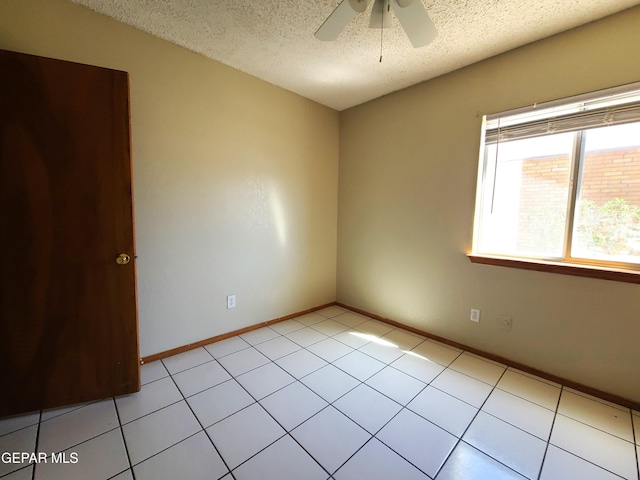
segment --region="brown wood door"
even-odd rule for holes
[[[139,390],[139,363],[130,151],[128,73],[0,50],[0,392],[0,416],[98,399]],[[120,253],[128,254],[132,260],[121,266],[115,262]]]

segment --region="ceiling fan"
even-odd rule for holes
[[[388,28],[391,24],[391,9],[395,15],[415,48],[426,46],[437,36],[437,31],[427,12],[423,6],[421,0],[375,0],[375,4],[372,10],[369,28]],[[372,0],[343,0],[335,9],[315,33],[316,38],[323,41],[334,41],[356,15],[365,11]]]

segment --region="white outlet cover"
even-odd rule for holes
[[[473,322],[479,323],[480,319],[480,310],[478,309],[471,309],[470,320]]]
[[[235,308],[236,304],[236,299],[235,295],[231,295],[227,296],[227,309],[231,309]]]

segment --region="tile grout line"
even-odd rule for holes
[[[602,466],[595,463],[591,460],[582,457],[565,449],[554,444],[549,444],[550,446],[554,446],[555,448],[564,452],[585,462],[598,468],[599,469],[604,471],[616,477],[616,479],[625,480],[629,480],[616,473]]]
[[[370,435],[370,438],[354,452],[341,464],[337,467],[333,473],[329,473],[331,479],[335,473],[336,473],[373,439],[376,438],[375,435],[394,418],[402,411],[403,407],[404,406],[400,405],[402,408],[394,415],[381,427],[373,434],[370,432],[356,421],[343,412],[337,407],[333,404],[338,401],[353,391],[357,388],[363,385],[373,388],[365,384],[366,380],[362,381],[333,365],[333,362],[328,364],[337,368],[344,373],[356,379],[359,383],[355,386],[331,402],[327,402],[328,404],[327,406],[321,409],[321,410],[304,421],[299,425],[296,428],[309,420],[320,413],[322,411],[329,407],[333,407],[335,409],[341,414],[345,416],[348,420],[352,422],[359,427],[368,434]],[[313,391],[309,386],[308,388],[316,395],[320,396],[317,392]],[[377,372],[367,378],[367,380],[375,376],[378,372]],[[396,403],[395,400],[388,398]],[[385,395],[381,392],[377,392],[383,395]],[[358,349],[354,349],[355,352]],[[326,401],[323,397],[319,397],[322,398]],[[374,391],[378,391],[374,389]]]
[[[329,478],[332,478],[332,474],[306,449],[290,432],[285,429],[286,435],[290,438],[306,452],[313,461],[317,463],[320,468],[326,472],[329,476]],[[293,430],[301,425],[328,407],[328,406],[324,407],[318,412],[310,417],[306,420],[302,422],[291,430]]]
[[[608,432],[588,423],[582,421],[565,414],[557,412],[557,415],[564,417],[576,422],[610,436],[627,443],[630,443],[635,446],[635,443],[619,436],[615,434]],[[555,416],[554,419],[555,421]],[[633,424],[632,427],[633,429]]]
[[[285,432],[285,434],[277,439],[252,456],[247,459],[241,464],[236,467],[237,468],[241,465],[245,463],[257,455],[261,452],[281,439],[285,436],[288,436],[306,452],[329,476],[331,479],[334,475],[330,472],[291,434],[293,430],[317,415],[326,409],[330,406],[336,409],[339,413],[343,415],[355,424],[366,432],[371,435],[370,439],[362,446],[358,449],[342,464],[336,469],[336,472],[348,461],[365,445],[375,436],[372,435],[365,429],[352,419],[346,415],[332,404],[349,393],[359,386],[365,383],[364,382],[344,371],[332,364],[334,362],[353,352],[358,350],[348,345],[347,346],[352,349],[352,351],[342,356],[332,362],[329,362],[325,359],[316,354],[312,351],[307,348],[327,339],[328,338],[333,338],[333,336],[329,336],[317,330],[312,329],[326,336],[327,338],[321,340],[308,345],[307,347],[298,344],[301,348],[301,350],[305,350],[326,362],[328,364],[316,370],[305,375],[299,379],[292,375],[279,365],[274,360],[268,359],[273,363],[279,368],[289,375],[290,375],[294,378],[294,382],[288,384],[264,397],[266,398],[294,383],[297,382],[301,383],[304,387],[308,389],[328,404],[310,417],[306,419],[298,425],[291,429],[291,431],[287,430],[260,402],[260,400],[256,399],[241,383],[237,381],[235,376],[232,375],[232,377],[260,406]],[[332,402],[329,402],[312,389],[302,382],[301,379],[327,366],[327,365],[331,365],[338,369],[342,372],[350,376],[359,382],[357,385],[350,389]],[[288,338],[285,334],[279,334],[283,337]],[[223,365],[222,367],[231,375],[231,374]],[[336,335],[343,332],[338,332],[334,335]],[[281,358],[288,356],[286,355],[282,356],[284,357],[278,357]],[[295,353],[296,352],[292,352],[288,355]],[[367,378],[367,379],[374,375],[374,374]],[[290,341],[296,342],[290,339]],[[230,415],[224,418],[228,418]]]
[[[588,394],[579,390],[574,389],[563,385],[564,389],[570,394],[578,396],[588,400],[594,401],[602,405],[619,410],[620,411],[626,412],[627,410],[632,411],[632,409],[601,398],[593,395]]]
[[[492,393],[496,390],[502,390],[497,387],[497,385],[500,381],[508,369],[509,368],[505,368],[490,392],[480,406],[473,418],[469,423],[462,434],[459,438],[458,441],[445,460],[437,473],[438,475],[455,449],[461,443],[465,444],[490,458],[497,463],[521,476],[526,478],[524,474],[523,474],[486,452],[463,440],[463,437],[471,426],[481,411],[482,412],[493,417],[500,421],[540,440],[545,441],[538,437],[494,415],[482,410]],[[457,399],[458,398],[450,394],[450,395]]]
[[[36,437],[34,445],[34,453],[37,454],[40,440],[40,435],[42,423],[74,412],[92,404],[110,399],[114,402],[114,408],[115,406],[115,397],[107,397],[107,398],[88,403],[72,410],[50,418],[46,420],[42,420],[44,410],[40,410],[37,426]],[[118,416],[118,426],[106,430],[89,438],[55,452],[50,453],[61,453],[78,446],[84,444],[101,436],[111,432],[121,427],[120,420]],[[32,476],[32,480],[35,480],[37,462],[33,463],[30,463],[25,466],[1,476],[2,478],[20,470],[26,469],[29,465],[33,465]],[[37,424],[35,422],[34,424],[18,429],[11,433],[29,428]],[[48,459],[51,455],[47,454],[46,456]],[[116,409],[116,415],[117,413],[117,407]]]
[[[398,452],[378,438],[376,435],[383,429],[404,410],[407,408],[400,404],[401,407],[399,411],[397,412],[374,433],[372,434],[367,430],[361,426],[354,420],[349,417],[340,410],[335,407],[338,411],[344,415],[351,421],[370,434],[370,438],[359,448],[344,462],[337,468],[334,474],[338,472],[350,460],[360,451],[368,444],[374,439],[375,439],[383,445],[419,471],[425,473],[428,478],[428,474],[422,470]],[[429,385],[425,385],[425,386],[416,396],[425,389]],[[339,397],[336,401],[338,400],[343,397]],[[364,385],[363,381],[360,385]],[[332,406],[334,404],[329,404]]]
[[[419,414],[408,408],[408,404],[412,401],[432,384],[432,382],[440,376],[443,372],[449,368],[449,366],[445,366],[443,370],[439,373],[429,382],[408,402],[407,402],[407,406],[400,404],[402,408],[385,423],[381,428],[377,430],[375,434],[371,435],[373,436],[348,459],[350,459],[368,443],[370,442],[372,438],[375,438],[387,448],[388,448],[396,454],[405,461],[421,472],[425,473],[428,477],[428,474],[418,467],[412,462],[406,458],[400,453],[388,445],[383,441],[379,439],[376,435],[404,410],[407,410],[423,419],[437,428],[451,435],[457,439],[457,440],[454,446],[442,463],[442,464],[436,473],[436,477],[452,453],[462,440],[462,437],[473,421],[473,418],[461,436],[457,437],[449,432],[447,430],[431,421],[423,417]],[[475,449],[488,456],[497,462],[503,465],[507,468],[515,472],[512,468],[495,459],[486,453],[479,450],[474,446],[470,445],[470,447]],[[495,388],[495,384],[492,390],[474,416],[474,419],[481,410],[482,407],[488,398]],[[449,365],[464,353],[464,351],[460,351],[458,355]],[[433,387],[438,390],[457,399],[456,397],[448,393]],[[506,367],[501,376],[496,383],[497,384],[506,371]],[[355,423],[359,424],[349,417],[348,418]],[[467,375],[464,375],[470,378],[474,378]],[[341,469],[346,462],[341,465]],[[387,364],[386,366],[391,366],[391,364]],[[477,408],[475,406],[471,405],[473,408]],[[365,382],[361,382],[361,384],[365,384]],[[394,402],[396,400],[390,399]],[[467,402],[462,401],[466,404]],[[458,400],[463,401],[459,399],[458,399]]]
[[[554,382],[525,371],[516,368],[511,366],[507,366],[507,370],[515,374],[529,378],[545,384],[548,386],[554,387],[559,389],[562,385],[558,383]]]
[[[463,442],[463,438],[479,414],[489,398],[504,375],[507,369],[505,368],[493,387],[485,399],[477,410],[475,414],[464,430],[451,450],[440,466],[434,477],[435,479],[437,477],[446,463],[460,443]],[[487,453],[480,450],[476,448],[480,452],[498,462],[504,465],[504,464]],[[456,359],[460,357],[464,352],[463,350]],[[505,465],[508,469],[509,468],[514,471],[513,469]],[[469,445],[474,448],[473,445]]]
[[[228,472],[220,477],[221,478],[231,473],[232,478],[235,480],[235,476],[233,474],[226,461],[211,438],[209,436],[206,431],[206,430],[187,401],[185,397],[183,397],[183,400],[202,429],[195,433],[175,444],[165,449],[149,458],[159,454],[185,441],[186,440],[195,436],[202,432],[207,438],[211,444],[222,461],[224,465]],[[144,461],[149,460],[145,459]]]
[[[219,420],[212,425],[214,425],[257,403],[261,409],[275,422],[280,426],[285,433],[277,438],[272,442],[267,445],[263,448],[246,459],[234,468],[234,470],[238,468],[280,440],[286,436],[292,437],[292,440],[299,444],[294,437],[290,435],[289,431],[275,419],[271,413],[261,404],[259,400],[254,397],[241,383],[237,381],[235,376],[230,373],[223,365],[221,365],[238,385],[254,400],[254,403],[243,408],[229,415],[223,419]],[[331,476],[327,470],[312,456],[307,451],[305,448],[300,445],[309,456],[326,472]],[[269,359],[275,365],[286,373],[290,375],[288,372],[278,365],[273,361]],[[274,393],[281,390],[287,386],[292,384],[291,383],[273,392]],[[233,470],[229,469],[229,471],[234,479],[235,480],[235,475],[233,474]],[[291,375],[294,379],[294,383],[299,380]],[[226,460],[225,463],[226,466]]]
[[[133,467],[141,464],[152,458],[153,458],[168,450],[185,441],[193,437],[203,430],[199,430],[199,431],[192,434],[177,442],[172,444],[167,447],[162,449],[157,452],[134,465],[133,465],[127,470],[131,470],[133,476],[134,474]],[[119,474],[115,475],[116,476],[124,472],[120,472]],[[135,475],[134,478],[135,480]]]
[[[632,409],[629,409],[631,417],[631,424],[634,442],[633,443],[634,450],[636,455],[636,468],[638,476],[638,480],[640,480],[640,460],[639,456],[640,446],[640,432],[637,432],[635,428],[634,413]]]
[[[133,480],[136,480],[135,472],[133,470],[133,466],[132,464],[128,445],[124,436],[123,426],[121,420],[117,402],[113,396],[113,401],[117,416],[119,425],[119,430],[121,435],[122,441],[124,445],[128,463],[129,463],[129,469],[131,473]]]
[[[84,444],[89,442],[103,435],[105,435],[121,427],[120,421],[118,417],[118,426],[113,427],[92,436],[86,439],[62,449],[51,453],[47,455],[47,459],[54,454],[62,453],[66,451]],[[108,397],[88,403],[80,407],[56,416],[46,420],[44,422],[45,423],[49,421],[63,416],[74,412],[93,404],[100,402],[104,402],[110,399],[114,404],[114,410],[115,408],[115,397]],[[39,442],[40,428],[40,424],[43,422],[39,422],[38,427],[38,444]],[[35,466],[34,468],[34,474],[35,472]],[[117,415],[117,408],[116,413]]]
[[[293,378],[294,378],[294,382],[292,382],[276,390],[268,395],[267,396],[267,397],[274,394],[290,385],[295,382],[298,381],[307,388],[308,388],[312,391],[314,390],[312,390],[298,379],[292,375],[274,361],[265,356],[265,357],[270,361],[266,363],[250,369],[245,372],[242,373],[237,375],[234,375],[225,367],[214,358],[214,359],[219,366],[230,376],[230,378],[224,381],[212,386],[206,388],[193,394],[188,397],[184,397],[184,396],[179,388],[180,387],[177,387],[180,393],[187,402],[188,404],[188,398],[190,398],[201,393],[214,388],[222,384],[232,380],[241,387],[248,393],[250,397],[254,399],[255,402],[259,402],[259,400],[256,400],[237,379],[237,377],[241,376],[245,374],[253,371],[264,366],[269,364],[269,362],[273,363],[278,367],[284,371]],[[290,354],[282,356],[277,359],[276,360],[280,359],[297,352],[302,350],[306,350],[313,355],[317,357],[326,362],[326,360],[323,359],[314,353],[310,351],[309,351],[304,347],[300,346],[300,349],[295,352],[291,352]],[[213,425],[247,408],[249,406],[246,406],[235,412],[230,414],[225,417],[221,419],[220,419],[213,424],[205,428],[208,428]],[[264,354],[251,345],[249,343],[249,346],[240,350],[236,352],[229,353],[229,354],[224,356],[226,356],[231,355],[238,352],[246,350],[249,348],[253,348],[261,354],[264,355]],[[165,408],[181,401],[182,400],[177,400],[179,401],[174,402],[171,404],[161,408],[162,409],[155,410],[157,411],[161,410]],[[318,369],[313,372],[311,372],[300,378],[303,378],[326,366],[326,365],[324,365]],[[139,418],[149,415],[155,412],[151,412],[140,417]],[[168,376],[173,378],[172,374],[168,373],[170,374]],[[327,364],[327,365],[331,365],[328,361]],[[177,372],[176,374],[183,372],[181,371],[182,372]],[[209,363],[211,362],[207,362],[205,363]],[[166,378],[168,377],[164,377],[162,378]],[[154,382],[150,382],[148,383],[152,383]],[[314,392],[316,395],[318,394]],[[135,421],[134,419],[132,422]],[[284,336],[286,335],[281,335]],[[265,342],[260,342],[263,343]],[[196,367],[191,367],[194,368]],[[175,384],[175,379],[174,382]]]
[[[36,435],[36,437],[34,447],[34,453],[38,452],[38,448],[40,433],[40,429],[41,427],[43,410],[41,409],[39,413],[38,424]],[[36,472],[36,465],[34,464],[31,477],[32,480],[35,480]]]
[[[337,469],[335,473],[341,468],[352,458],[369,443],[375,438],[379,442],[415,468],[419,471],[423,473],[428,477],[430,476],[411,461],[405,457],[383,441],[376,436],[381,431],[400,414],[404,409],[419,416],[422,417],[411,410],[405,405],[403,405],[391,398],[387,397],[388,398],[401,406],[400,410],[395,414],[386,422],[373,434],[371,434],[371,437],[359,448]],[[425,384],[425,386],[408,401],[407,405],[412,401],[426,389],[447,367],[446,367],[429,382]],[[361,385],[365,385],[370,388],[374,388],[366,384],[366,380],[361,382],[359,385],[350,390],[329,405],[333,406],[333,403],[337,401],[349,393],[356,388]],[[336,407],[335,408],[357,425],[359,426],[368,433],[371,433],[360,425],[354,420],[349,417]],[[450,434],[451,433],[427,419],[423,419],[426,421],[445,432]],[[387,367],[391,367],[391,363],[387,363],[381,371]],[[368,380],[377,374],[379,371],[367,378]],[[385,394],[381,392],[377,392],[385,396]],[[426,383],[420,380],[418,380],[422,383]],[[464,352],[460,352],[459,356]],[[374,389],[376,392],[378,391]]]
[[[211,360],[216,360],[210,352],[203,346],[196,349],[188,351],[177,355],[181,355],[185,353],[192,353],[196,352],[200,349],[204,350],[212,359],[189,367],[179,371],[172,373],[164,362],[167,359],[173,357],[167,357],[163,359],[159,359],[165,369],[170,376],[176,375],[183,372],[193,369],[211,362]],[[161,380],[157,379],[153,381]],[[166,378],[165,376],[161,378]],[[151,383],[153,382],[148,382]]]
[[[544,409],[555,414],[555,410],[553,410],[544,405],[542,405],[530,399],[524,397],[520,395],[509,391],[496,385],[496,389],[513,396],[519,399],[526,401]]]
[[[172,374],[173,373],[168,372],[167,368],[168,376],[170,376],[177,375],[194,369],[210,363],[216,360],[216,359],[212,357],[212,359],[194,366],[186,368],[186,369],[178,371]],[[162,377],[147,383],[145,385],[155,382],[162,379],[167,377]],[[206,352],[210,355],[208,351]]]
[[[501,422],[506,424],[514,428],[535,438],[540,440],[545,443],[548,443],[548,440],[546,440],[516,425],[515,425],[508,421],[499,417],[498,416],[486,411],[483,411],[483,413],[500,421]],[[552,424],[553,426],[553,421]],[[551,434],[551,429],[550,432]]]
[[[388,423],[394,418],[403,410],[404,406],[387,396],[383,393],[378,391],[372,387],[366,384],[365,382],[390,365],[389,363],[383,362],[385,365],[382,369],[369,376],[365,381],[361,380],[355,377],[334,364],[338,360],[345,357],[353,352],[357,351],[364,346],[373,342],[368,342],[360,347],[356,348],[353,347],[344,343],[339,340],[333,339],[345,345],[353,350],[346,354],[341,356],[334,360],[330,362],[316,354],[310,350],[306,347],[302,347],[302,348],[324,360],[328,364],[318,369],[313,372],[311,372],[297,380],[303,385],[320,398],[324,400],[329,405],[327,405],[292,429],[290,430],[292,431],[308,421],[312,418],[316,416],[329,407],[332,407],[337,410],[340,414],[345,416],[348,420],[352,422],[368,434],[371,437],[362,445],[341,464],[337,467],[333,473],[329,472],[325,467],[320,464],[310,452],[308,452],[306,448],[288,431],[287,434],[302,448],[329,474],[329,478],[332,479],[334,474],[338,471],[373,439],[375,438],[379,441],[381,441],[374,436],[377,434],[372,434],[366,429],[357,422],[351,418],[333,404],[353,391],[360,386],[364,385],[382,395],[401,406],[400,410],[387,421],[383,426],[378,429],[376,433],[379,432]],[[359,382],[359,383],[352,388],[348,390],[334,400],[330,402],[316,392],[301,381],[301,379],[306,377],[321,369],[326,367],[326,366],[330,365]],[[344,332],[347,330],[342,331],[337,333],[332,336],[327,337],[332,339],[336,335]],[[318,342],[317,342],[308,346],[316,345]],[[405,458],[401,456],[404,460],[408,462]],[[379,360],[374,358],[374,360],[381,361]],[[374,357],[368,356],[372,359]],[[365,354],[367,354],[363,352],[359,352]]]
[[[228,380],[233,380],[252,398],[254,402],[252,404],[242,408],[236,412],[226,416],[227,417],[222,418],[208,427],[206,428],[210,428],[214,425],[223,421],[239,412],[245,410],[253,405],[258,404],[263,411],[272,418],[274,422],[276,422],[285,433],[266,446],[255,453],[238,465],[235,466],[233,470],[230,469],[222,455],[218,452],[229,472],[235,480],[235,474],[234,476],[233,471],[253,458],[268,448],[275,443],[283,438],[288,435],[287,429],[282,426],[260,402],[256,397],[255,397],[246,389],[244,385],[237,380],[235,375],[232,374],[225,366],[218,362],[222,368],[226,373],[232,377]],[[294,381],[288,384],[272,393],[279,391],[298,380],[283,368],[275,362],[258,350],[255,346],[252,345],[250,346],[270,361],[268,362],[264,364],[242,373],[239,375],[244,375],[244,374],[269,364],[269,362],[272,363],[294,379]],[[218,449],[207,433],[207,436],[213,445],[217,452]],[[256,345],[267,342],[278,337],[273,337],[272,339],[266,340],[263,342],[257,343]],[[192,412],[202,427],[202,424],[192,409]],[[272,330],[282,337],[285,337],[280,332],[276,332],[275,330],[271,329]],[[267,324],[266,328],[270,328]],[[210,353],[209,351],[209,355],[214,356]],[[190,404],[188,408],[191,408]],[[267,397],[271,395],[270,393]],[[243,339],[245,342],[247,341]],[[206,429],[205,432],[206,435]],[[185,400],[186,402],[186,397]]]
[[[223,474],[221,478],[229,474],[235,480],[235,476],[233,474],[226,461],[211,438],[209,436],[200,420],[195,413],[184,395],[182,391],[173,377],[173,373],[172,375],[169,371],[169,376],[178,391],[183,399],[179,401],[184,401],[201,428],[201,430],[160,452],[155,455],[157,455],[190,438],[191,438],[201,432],[203,432],[211,444],[222,461],[224,465],[227,470],[227,474]],[[201,347],[210,355],[213,361],[214,361],[222,368],[226,371],[223,366],[219,363],[207,349],[203,347]],[[212,362],[211,362],[206,362],[202,365]],[[198,365],[191,368],[195,368],[200,365]],[[177,374],[182,372],[176,372]],[[231,375],[228,371],[226,372]],[[236,378],[232,376],[234,379]],[[149,459],[145,459],[145,461]]]
[[[89,406],[98,402],[106,400],[108,398],[114,398],[112,397],[106,397],[106,398],[94,400],[88,402],[84,402],[79,404],[72,405],[68,407],[57,407],[52,409],[42,410],[41,418],[46,411],[54,411],[60,409],[64,409],[69,408],[71,410],[57,414],[47,419],[41,420],[41,423],[46,423],[51,421],[55,419],[72,413],[76,411]]]
[[[537,476],[537,480],[540,480],[545,463],[548,450],[550,445],[550,441],[557,416],[558,414],[559,406],[562,396],[564,386],[561,385],[560,392],[558,396],[558,399],[556,403],[556,407],[554,415],[546,444],[545,449],[539,471]]]
[[[116,406],[116,410],[122,436],[130,466],[129,471],[130,469],[135,480],[135,475],[133,469],[133,465],[130,458],[127,444],[124,436],[123,427],[131,424],[140,419],[144,418],[173,406],[183,401],[190,407],[186,399],[173,379],[171,374],[169,372],[169,375],[145,384],[146,385],[168,378],[170,378],[177,389],[182,398],[150,412],[140,416],[128,422],[123,425],[120,419],[119,412],[117,408],[117,402],[115,402],[115,397],[113,397],[114,403]],[[167,447],[162,449],[154,454],[143,460],[136,465],[140,464],[147,460],[156,456],[163,452],[196,435],[201,431],[199,431]],[[162,362],[162,359],[157,360]],[[113,429],[108,431],[115,430]]]
[[[506,367],[502,374],[500,378],[496,384],[492,385],[492,389],[489,395],[496,389],[500,390],[517,397],[532,404],[553,412],[554,414],[554,419],[552,423],[552,428],[555,421],[556,417],[559,413],[557,411],[561,395],[561,394],[559,395],[555,411],[548,408],[542,405],[540,405],[528,399],[512,393],[505,390],[503,390],[497,386],[497,384],[502,377],[509,369],[509,367]],[[467,374],[459,371],[454,368],[451,367],[451,364],[464,353],[467,351],[462,350],[456,358],[451,362],[447,365],[441,373],[450,368],[452,370],[465,376],[472,379],[481,381],[486,384],[486,382],[485,382]],[[626,441],[626,440],[616,435],[610,433],[599,428],[589,424],[573,418],[574,417],[567,417],[589,427],[593,428],[601,432],[616,438]],[[483,412],[495,418],[500,421],[505,423],[515,428],[536,438],[540,438],[535,435],[534,435],[529,432],[498,417],[487,412]],[[550,429],[549,438],[545,443],[546,443],[545,449],[545,453],[543,456],[543,460],[540,467],[540,471],[538,477],[541,475],[542,469],[546,455],[547,450],[550,443],[550,439],[551,431]],[[574,454],[570,452],[568,452],[568,453],[577,457],[587,462],[592,464],[597,467],[606,471],[610,471],[609,470],[588,460]],[[463,400],[449,393],[434,386],[433,388],[434,388],[463,402],[475,408],[474,406]],[[636,464],[638,468],[639,474],[639,480],[640,480],[640,460],[638,459],[637,448],[636,451]],[[597,397],[594,397],[598,403],[599,403],[606,406],[611,406],[606,403],[600,399],[597,399]],[[406,408],[410,410],[411,412],[415,413],[422,418],[428,421],[430,421],[418,413],[408,408],[408,405]],[[380,361],[382,361],[365,352],[361,352],[376,360]],[[391,366],[389,367],[395,368],[392,364],[396,359],[390,363],[386,364],[386,366]],[[401,370],[397,370],[399,371],[419,380],[420,380],[410,374],[405,373],[407,372],[402,372]],[[487,396],[487,398],[480,408],[476,414],[477,417],[477,415],[484,405],[484,404],[488,398]],[[432,381],[427,384],[427,386],[431,385],[433,381],[438,377],[436,375]],[[564,385],[560,384],[560,389],[562,394],[563,389],[564,389]],[[473,356],[481,360],[486,361],[486,360],[478,356],[472,355]],[[551,386],[556,387],[556,385],[553,385],[547,382],[542,382],[545,383]],[[534,380],[538,380],[535,378],[530,376],[524,375]],[[497,460],[489,455],[490,457],[499,463],[503,464]],[[362,347],[363,349],[364,345],[362,346],[357,348],[358,352]],[[585,398],[589,399],[589,398],[583,395],[579,395]],[[631,412],[632,417],[633,415],[630,409],[626,409],[630,412]],[[487,454],[481,450],[478,450],[484,454]],[[516,371],[513,373],[515,373],[519,374],[520,373]],[[513,469],[506,465],[504,465],[508,468]],[[632,443],[635,449],[636,445]],[[632,428],[633,426],[633,418],[632,420]],[[621,411],[623,409],[617,408]],[[461,438],[463,437],[460,437],[460,441],[462,441]],[[470,444],[471,447],[476,448],[471,445]],[[397,328],[401,331],[402,329]],[[384,394],[385,393],[379,392],[380,393]],[[472,421],[469,425],[473,422],[473,419]],[[545,440],[541,439],[539,439],[543,441]],[[494,363],[492,362],[487,362],[490,363]],[[488,384],[486,385],[490,385],[492,384]],[[415,348],[418,346],[414,347]],[[438,376],[440,375],[439,373]],[[474,418],[475,420],[475,415]],[[466,429],[465,432],[466,434]]]
[[[537,478],[539,480],[541,476],[549,445],[553,445],[556,449],[557,448],[598,468],[614,475],[623,479],[619,475],[602,466],[597,464],[590,460],[582,457],[563,448],[557,446],[550,443],[551,434],[552,434],[556,419],[558,415],[568,418],[589,427],[599,431],[605,434],[616,438],[623,441],[629,442],[617,436],[593,426],[562,414],[558,412],[560,402],[564,386],[562,384],[560,390],[561,390],[560,394],[556,403],[556,409],[554,412],[554,416],[551,427],[549,433],[548,440],[545,441],[545,451]],[[535,437],[539,439],[537,436],[498,417],[487,412],[483,412],[523,432]],[[534,403],[535,402],[529,402],[534,404],[543,408],[547,408]],[[496,385],[496,389],[501,390]],[[498,460],[488,455],[492,458],[497,461]],[[485,453],[478,449],[480,452]],[[523,398],[523,400],[528,400]],[[552,411],[548,409],[546,410]],[[509,468],[513,469],[507,466]]]
[[[332,335],[328,335],[325,333],[315,329],[311,324],[306,326],[328,337],[318,341],[310,344],[305,347],[290,339],[286,335],[288,334],[282,334],[282,336],[295,343],[301,347],[301,350],[305,350],[315,356],[327,363],[327,364],[313,371],[306,374],[299,378],[294,377],[296,382],[298,382],[314,394],[316,395],[328,404],[322,408],[318,411],[294,427],[289,431],[268,411],[267,412],[285,431],[287,435],[303,449],[329,476],[329,479],[332,479],[334,474],[338,471],[355,455],[367,444],[375,437],[375,434],[371,434],[368,430],[363,427],[357,422],[348,416],[333,404],[360,386],[365,385],[364,381],[360,380],[349,373],[334,365],[334,361],[335,362],[358,350],[358,349],[351,346],[332,337],[334,337],[342,333],[351,328],[347,325],[341,324],[348,328]],[[301,425],[307,422],[325,410],[330,407],[333,407],[339,413],[344,416],[368,434],[370,435],[369,439],[362,445],[342,463],[336,468],[334,472],[328,472],[330,471],[325,467],[290,433]],[[328,401],[314,390],[303,382],[302,383],[302,379],[309,376],[325,367],[329,366],[330,365],[359,382],[352,388],[348,390],[338,397],[331,402]],[[331,339],[351,349],[351,351],[339,357],[332,361],[329,361],[308,348],[326,340]],[[268,395],[263,398],[266,398],[283,389],[280,389]],[[367,380],[378,373],[378,371],[368,377]],[[279,358],[283,358],[294,353],[294,352]],[[334,316],[326,319],[333,320]],[[388,366],[387,363],[380,371]],[[286,370],[278,365],[278,366],[287,373]],[[285,388],[291,384],[281,387]],[[367,345],[372,342],[368,342],[364,345]],[[272,360],[273,363],[276,363],[275,360]],[[363,344],[359,349],[364,346]],[[399,413],[403,409],[400,409]],[[260,403],[259,400],[256,402]],[[341,315],[336,315],[337,317]],[[367,387],[372,388],[367,385]],[[266,412],[266,408],[262,407],[264,408]],[[376,392],[378,391],[374,389]]]
[[[164,410],[177,404],[181,402],[182,398],[177,400],[172,402],[148,413],[143,414],[138,417],[123,424],[121,424],[122,427],[127,426],[141,419],[149,416],[157,412]],[[180,391],[178,390],[181,395],[182,395]],[[94,438],[96,437],[91,437]],[[80,442],[83,443],[85,442]]]
[[[374,439],[378,440],[381,444],[382,442],[374,436],[376,435],[372,435],[367,431],[368,435],[369,433],[370,435],[369,439],[352,454],[341,464],[338,466],[332,474],[330,474],[330,479],[335,478],[332,476],[339,472],[341,468],[342,468],[359,452],[363,449],[364,449],[366,445],[370,443]],[[401,458],[409,463],[412,463],[402,457]],[[386,444],[382,444],[386,446],[385,447],[389,448]],[[348,420],[354,421],[348,417],[346,417],[350,419]],[[396,414],[392,419],[395,418]],[[422,470],[417,469],[420,471]],[[393,452],[396,453],[398,452]]]
[[[545,442],[545,440],[530,432],[518,426],[487,411],[482,411],[487,415],[492,417],[506,424],[527,434],[539,439]],[[475,406],[459,398],[452,394],[430,384],[426,386],[430,387],[467,405],[475,409],[481,410]],[[408,407],[408,404],[406,408],[407,408],[414,413],[424,419],[433,423],[433,422],[418,412],[415,411]],[[547,411],[554,412],[549,409],[529,401],[525,399],[521,399],[527,401],[533,405],[541,408],[545,408]],[[489,397],[493,391],[497,390],[504,391],[496,387],[491,390]],[[441,428],[455,436],[455,434],[447,430],[442,427]],[[475,420],[475,414],[474,417]]]
[[[556,419],[558,415],[568,418],[581,424],[605,434],[625,442],[630,443],[626,440],[618,436],[600,429],[594,426],[563,414],[559,413],[559,406],[563,390],[564,392],[564,385],[560,385],[560,394],[556,403],[556,410],[554,411],[554,416],[548,438],[545,442],[546,444],[545,451],[538,476],[536,478],[539,480],[541,476],[549,445],[552,445],[557,448],[598,468],[623,479],[619,475],[613,472],[601,465],[597,464],[592,461],[556,445],[550,443],[551,434],[552,434]],[[537,438],[539,438],[531,433],[498,417],[487,412],[483,412],[509,425]],[[527,399],[514,395],[536,405],[551,411],[553,411]],[[496,386],[496,389],[503,391]]]
[[[41,422],[37,421],[29,425],[21,427],[16,429],[0,435],[0,439],[3,437],[13,434],[22,430],[25,430],[29,428],[39,424]],[[4,419],[0,419],[1,420],[12,418],[13,417],[7,417]],[[22,414],[18,414],[19,417]],[[29,413],[25,414],[26,415]]]

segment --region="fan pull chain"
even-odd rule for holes
[[[389,9],[389,4],[386,2],[381,2],[382,7],[381,10],[382,15],[381,18],[381,26],[380,47],[380,54],[379,63],[383,62],[382,61],[383,45],[384,20],[384,13],[385,3],[387,3]]]

